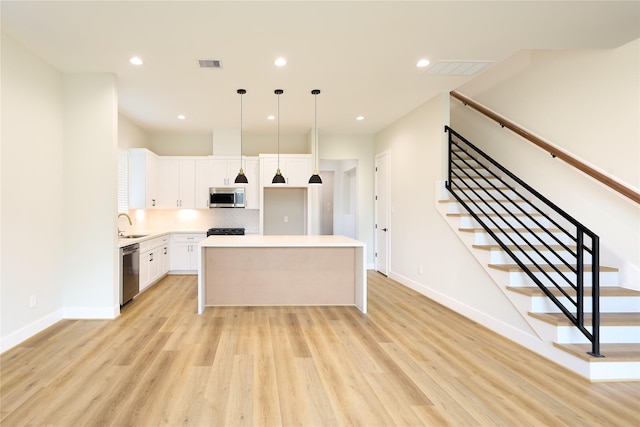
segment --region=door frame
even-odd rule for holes
[[[385,150],[375,155],[374,166],[374,269],[388,277],[390,270],[390,261],[391,257],[389,247],[390,249],[391,229],[390,225],[391,217],[390,215],[391,211],[390,207],[391,191],[391,179],[389,169],[391,154],[390,150]],[[381,207],[386,213],[388,231],[386,232],[385,251],[386,256],[385,259],[384,272],[379,269],[378,259],[377,255],[379,251],[380,244],[377,231],[379,211],[378,191],[380,185],[385,185],[386,205]],[[379,183],[377,171],[379,160],[384,157],[386,164],[385,183]]]

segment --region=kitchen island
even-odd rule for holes
[[[199,244],[198,299],[198,313],[202,314],[206,306],[310,305],[354,305],[365,314],[367,309],[365,246],[363,242],[342,236],[327,235],[321,236],[296,235],[278,236],[252,235],[234,236],[209,236]]]

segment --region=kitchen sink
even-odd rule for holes
[[[132,239],[146,237],[149,235],[124,235],[126,236],[122,236],[119,238]]]

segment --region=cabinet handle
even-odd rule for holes
[[[176,200],[176,206],[179,207],[179,200]]]
[[[154,208],[156,205],[156,200],[154,199],[152,199],[152,202],[151,204]]]
[[[150,253],[150,257],[149,261],[152,262],[153,260],[153,253]]]
[[[165,256],[168,252],[167,253],[167,249],[165,246],[164,251]]]

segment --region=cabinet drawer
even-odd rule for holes
[[[140,251],[143,252],[165,245],[169,245],[169,235],[164,235],[159,237],[140,242]]]
[[[198,243],[206,238],[206,233],[186,233],[182,234],[175,234],[172,236],[173,242],[178,243]]]

